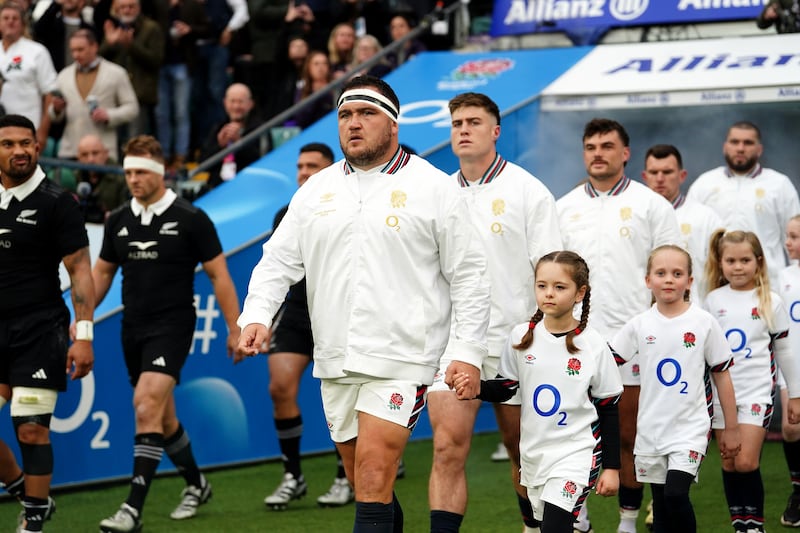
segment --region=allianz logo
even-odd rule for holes
[[[740,69],[778,67],[786,67],[797,63],[797,59],[800,55],[795,53],[772,53],[756,54],[737,57],[724,52],[714,55],[695,54],[689,55],[680,55],[668,57],[641,57],[631,58],[608,71],[604,74],[615,74],[619,72],[629,72],[652,73],[687,71],[705,71],[729,69]]]
[[[507,25],[520,23],[592,18],[601,18],[606,16],[606,7],[610,16],[620,20],[634,20],[645,13],[649,5],[649,0],[587,0],[512,0],[503,23]]]

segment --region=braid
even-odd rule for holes
[[[582,310],[578,327],[566,334],[565,342],[567,350],[571,354],[577,353],[579,349],[574,343],[574,337],[578,335],[586,329],[590,310],[590,294],[591,290],[589,286],[587,286],[582,303]]]
[[[537,310],[533,316],[530,320],[528,329],[518,344],[513,345],[513,349],[522,350],[526,349],[530,347],[533,341],[533,331],[535,327],[542,319],[544,315],[541,310],[537,309]]]

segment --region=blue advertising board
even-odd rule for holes
[[[498,0],[494,4],[490,35],[497,36],[559,31],[575,33],[590,29],[645,25],[680,24],[735,20],[755,19],[766,4],[766,0]]]

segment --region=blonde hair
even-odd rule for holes
[[[745,243],[749,244],[756,260],[756,269],[754,281],[758,299],[758,308],[759,314],[765,321],[769,330],[773,329],[774,319],[772,311],[771,291],[766,262],[762,246],[758,238],[753,232],[737,230],[727,232],[723,229],[718,229],[711,235],[708,258],[706,263],[705,276],[709,292],[730,283],[723,277],[721,262],[725,244],[738,244]]]
[[[687,264],[687,276],[692,276],[692,260],[690,254],[683,248],[677,245],[671,244],[666,244],[657,247],[651,251],[647,261],[646,270],[647,275],[649,275],[651,270],[654,259],[659,252],[669,250],[679,252],[686,258]],[[683,295],[683,299],[686,303],[690,301],[690,289],[687,288]],[[653,295],[651,300],[651,304],[656,302],[655,296]]]
[[[582,302],[582,311],[578,327],[567,333],[565,339],[567,351],[571,354],[577,353],[579,349],[574,343],[574,337],[586,329],[590,308],[589,267],[582,257],[573,251],[554,251],[540,258],[535,267],[535,272],[538,272],[539,266],[545,263],[554,263],[562,265],[570,274],[571,278],[575,283],[578,290],[582,287],[587,287]],[[533,332],[536,325],[544,316],[542,310],[538,309],[530,320],[528,329],[520,341],[512,347],[519,350],[527,349],[533,343]]]

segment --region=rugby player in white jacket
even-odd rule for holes
[[[674,209],[662,196],[625,176],[625,165],[630,158],[629,137],[622,124],[608,119],[594,119],[585,126],[583,137],[583,154],[589,180],[556,201],[565,249],[577,252],[586,260],[590,268],[593,303],[590,318],[592,324],[608,341],[631,318],[649,308],[651,296],[644,282],[648,257],[652,249],[663,244],[679,244],[680,238]],[[639,365],[635,358],[620,368],[625,391],[619,404],[621,442],[620,497],[621,521],[618,531],[627,533],[635,531],[635,522],[643,495],[642,485],[636,482],[633,465],[633,451],[639,387]],[[588,519],[582,515],[577,530],[589,531]]]
[[[338,108],[339,138],[345,158],[315,175],[296,193],[279,228],[264,246],[262,259],[254,269],[240,322],[244,329],[239,344],[240,355],[255,355],[269,338],[269,326],[290,285],[305,276],[315,348],[313,374],[321,379],[322,399],[328,425],[356,493],[355,531],[391,531],[402,524],[402,512],[393,491],[396,469],[446,348],[455,360],[447,374],[465,371],[479,384],[479,369],[487,352],[486,337],[490,307],[485,252],[470,222],[467,208],[455,182],[422,159],[406,153],[398,144],[399,101],[390,86],[378,78],[362,75],[345,84]],[[452,309],[455,337],[449,341]]]
[[[451,148],[459,160],[459,169],[450,179],[458,183],[469,207],[472,221],[486,249],[492,286],[490,323],[488,333],[489,354],[482,369],[484,380],[497,376],[500,357],[512,328],[532,315],[536,308],[534,293],[534,266],[540,257],[562,247],[554,198],[542,183],[522,168],[504,159],[495,148],[500,132],[500,114],[497,104],[484,94],[464,92],[448,102],[451,114]],[[429,414],[434,436],[434,456],[429,487],[432,532],[457,531],[467,507],[467,485],[465,466],[470,447],[472,433],[480,402],[460,402],[443,381],[450,360],[445,357],[429,394]],[[507,402],[494,404],[495,413],[511,463],[512,478],[526,527],[536,527],[526,489],[519,484],[520,398],[516,396]]]

